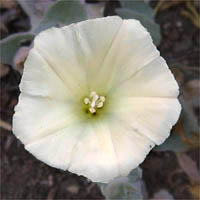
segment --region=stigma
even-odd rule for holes
[[[92,91],[89,96],[90,97],[86,98],[88,97],[84,98],[84,104],[88,105],[89,106],[88,111],[89,109],[89,112],[93,114],[97,112],[97,109],[99,109],[103,107],[104,106],[105,98],[104,96],[100,96],[94,91]]]

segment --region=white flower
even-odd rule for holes
[[[159,54],[152,42],[150,35],[138,20],[123,20],[118,17],[108,17],[93,20],[89,20],[61,28],[51,28],[40,33],[35,39],[34,44],[25,63],[24,71],[20,87],[21,92],[13,121],[13,132],[24,144],[26,149],[37,158],[51,166],[85,176],[94,181],[107,182],[118,176],[126,176],[134,168],[138,166],[153,147],[162,143],[169,136],[170,130],[177,120],[179,116],[181,108],[177,98],[179,91],[178,86],[164,59]]]

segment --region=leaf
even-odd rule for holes
[[[53,0],[33,0],[35,1],[27,0],[18,0],[18,2],[23,9],[29,17],[30,18],[31,26],[31,31],[35,30],[36,27],[38,27],[47,10],[48,7],[52,4],[53,4]]]
[[[166,140],[163,144],[160,145],[155,147],[153,150],[158,151],[165,151],[182,152],[187,151],[189,147],[190,146],[186,144],[181,141],[180,136],[176,133],[171,133],[171,134]]]
[[[141,13],[136,12],[130,9],[120,8],[118,9],[116,9],[116,13],[121,17],[125,19],[134,19],[139,20],[144,27],[149,31],[152,37],[153,41],[156,46],[159,45],[159,44],[161,40],[160,30],[160,26],[157,24],[152,20],[147,17]]]
[[[121,199],[119,200],[127,199],[138,200],[143,199],[142,191],[141,186],[142,170],[139,168],[135,168],[137,169],[132,170],[128,177],[119,177],[114,179],[114,180],[107,184],[98,183],[98,184],[100,187],[102,192],[106,198],[107,200],[114,199]]]
[[[142,0],[120,0],[120,2],[122,6],[122,8],[128,9],[132,9],[131,10],[138,13],[139,14],[145,15],[146,17],[152,20],[154,20],[153,9],[146,3]]]
[[[180,118],[176,126],[177,128],[172,132],[170,136],[164,143],[159,146],[155,147],[154,150],[159,151],[166,151],[183,152],[187,151],[190,147],[194,146],[198,143],[198,139],[197,141],[193,136],[195,135],[192,133],[198,133],[198,127],[197,122],[192,112],[181,96],[179,99],[182,106],[182,110]]]
[[[69,24],[78,22],[87,19],[87,15],[85,10],[83,6],[79,1],[73,0],[72,1],[58,0],[57,2],[50,7],[49,8],[44,18],[41,22],[38,28],[36,28],[35,33],[39,33],[39,32],[52,26],[56,26],[69,25]]]
[[[190,132],[199,132],[199,128],[198,127],[197,121],[191,109],[182,97],[179,98],[179,99],[182,106],[182,117],[185,131],[187,132],[185,133]]]
[[[5,64],[9,64],[12,65],[13,63],[14,57],[17,51],[20,47],[22,43],[23,42],[28,41],[32,41],[35,35],[29,32],[24,32],[26,33],[21,33],[13,34],[10,36],[0,41],[1,57],[0,56],[1,62],[1,63]]]
[[[135,169],[130,172],[128,176],[129,180],[133,183],[141,179],[142,177],[142,169],[138,167],[138,168]]]

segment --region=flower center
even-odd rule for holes
[[[89,109],[88,109],[92,114],[96,113],[97,109],[99,109],[103,107],[105,101],[105,97],[104,96],[100,96],[94,91],[93,90],[90,94],[89,98],[85,98],[84,100],[84,104],[89,105]]]

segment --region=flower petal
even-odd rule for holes
[[[117,117],[124,124],[131,127],[138,132],[151,140],[158,145],[164,142],[165,139],[169,136],[171,128],[177,121],[180,114],[181,108],[180,104],[176,98],[161,98],[139,97],[126,97],[118,99],[118,103],[113,106],[113,115]]]
[[[89,20],[61,28],[52,28],[45,31],[39,34],[36,38],[34,43],[34,47],[50,65],[58,76],[63,80],[68,87],[73,88],[77,87],[82,88],[91,78],[97,75],[97,69],[100,68],[103,61],[112,43],[113,39],[118,31],[120,26],[122,22],[122,19],[118,17],[108,17],[99,19]]]
[[[127,176],[131,170],[136,168],[139,164],[143,162],[146,156],[149,152],[155,145],[155,143],[147,137],[142,134],[136,129],[134,129],[131,125],[126,123],[119,119],[113,119],[109,124],[111,136],[112,136],[113,147],[115,151],[117,158],[118,164],[120,171],[120,176]]]
[[[97,124],[90,126],[84,131],[83,136],[78,142],[74,148],[73,152],[71,156],[72,160],[68,170],[74,173],[85,176],[95,182],[100,182],[107,183],[117,177],[122,176],[127,176],[130,171],[141,163],[152,148],[156,144],[145,136],[139,133],[130,126],[128,126],[120,121],[115,119],[111,120],[102,122],[98,122]]]
[[[141,24],[139,21],[132,19],[130,20],[124,20],[118,31],[116,35],[113,39],[113,41],[101,67],[98,70],[98,77],[95,81],[94,84],[97,88],[104,87],[104,90],[107,91],[112,87],[129,77],[159,56],[159,53],[155,46],[152,42],[152,39],[149,33]]]
[[[113,95],[114,95],[122,97],[125,96],[130,97],[134,96],[135,97],[177,97],[179,93],[179,89],[177,83],[174,78],[174,77],[168,67],[165,60],[161,57],[158,57],[148,64],[124,81],[117,87],[112,89]]]
[[[15,108],[15,114],[13,118],[13,131],[16,136],[25,144],[29,143],[55,133],[60,130],[78,121],[79,118],[74,114],[73,109],[73,104],[75,103],[69,100],[67,101],[55,101],[49,98],[37,97],[30,96],[25,94],[21,93],[18,104]]]
[[[68,89],[72,92],[80,90],[84,90],[87,88],[86,83],[86,73],[83,68],[81,62],[82,64],[82,55],[78,44],[76,35],[71,27],[67,26],[63,28],[57,28],[53,27],[42,32],[35,38],[34,43],[34,48],[48,64],[49,66],[54,72],[64,83],[67,89]]]
[[[119,168],[116,155],[113,146],[109,128],[101,123],[96,124],[92,126],[88,124],[83,124],[73,124],[65,128],[58,131],[53,134],[30,143],[26,144],[25,148],[40,160],[54,167],[70,171],[77,174],[86,176],[93,181],[100,182],[108,182],[114,178],[120,175]]]
[[[107,183],[115,177],[120,175],[118,166],[117,159],[113,146],[109,128],[103,122],[99,122],[88,126],[84,132],[82,137],[77,144],[74,149],[72,154],[72,158],[70,166],[68,170],[79,175],[83,175],[96,182],[100,182]]]
[[[80,138],[80,135],[83,134],[83,127],[79,124],[73,124],[65,128],[55,131],[53,135],[49,135],[49,136],[42,138],[38,140],[25,145],[26,150],[27,150],[33,154],[36,158],[44,162],[53,167],[65,170],[67,170],[70,164],[71,157],[72,151],[77,142]]]
[[[69,99],[72,98],[71,92],[66,88],[64,84],[55,73],[48,64],[35,49],[31,49],[29,53],[29,55],[25,63],[25,66],[22,78],[20,85],[20,91],[24,93],[30,95],[51,98],[57,100],[62,100],[64,101]]]

